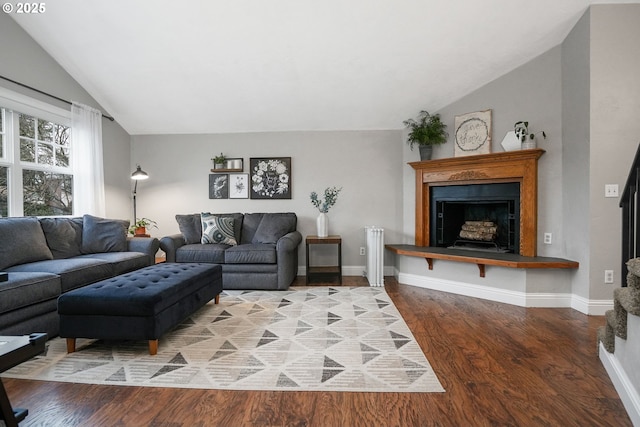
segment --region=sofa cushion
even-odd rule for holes
[[[20,217],[18,218],[0,218],[0,256],[0,270],[4,270],[8,267],[29,262],[44,260],[50,260],[54,257],[47,245],[46,239],[40,223],[36,217]]]
[[[215,263],[217,264],[224,263],[224,254],[226,249],[231,247],[223,244],[207,244],[205,245],[198,243],[196,244],[186,245],[182,246],[176,250],[175,261],[179,263],[190,262]]]
[[[273,264],[277,262],[277,257],[275,244],[243,244],[237,246],[228,248],[224,254],[224,262],[228,264]]]
[[[125,220],[116,220],[101,218],[89,215],[83,215],[83,222],[82,247],[82,252],[86,254],[96,253],[126,251],[127,247],[126,234],[129,227],[129,221]]]
[[[297,218],[294,214],[282,213],[264,213],[260,222],[252,239],[252,243],[275,243],[284,235],[296,229]]]
[[[234,234],[234,219],[231,217],[219,217],[219,216],[206,213],[202,213],[201,216],[203,232],[201,242],[203,244],[209,244],[214,243],[232,245],[232,246],[237,244]]]
[[[55,218],[40,218],[39,220],[46,238],[47,244],[51,251],[54,259],[61,259],[81,255],[83,220],[82,218]]]
[[[40,261],[17,265],[6,269],[7,272],[44,272],[60,275],[61,291],[63,292],[113,276],[113,267],[107,262],[102,260],[91,258],[73,257],[75,258],[52,260]]]
[[[150,265],[150,259],[147,254],[139,252],[128,252],[116,252],[102,253],[88,254],[80,256],[82,258],[96,259],[104,261],[111,265],[113,275],[118,275],[145,267]]]
[[[193,244],[201,242],[202,234],[202,227],[201,218],[200,214],[189,214],[187,215],[176,215],[175,218],[178,223],[179,229],[184,239],[186,244]]]
[[[56,298],[61,294],[61,286],[59,276],[49,273],[31,273],[13,272],[9,274],[8,281],[4,282],[0,282],[0,313],[4,313]]]

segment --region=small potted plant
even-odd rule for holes
[[[324,200],[318,199],[318,194],[314,191],[310,193],[311,204],[318,209],[320,213],[317,219],[317,237],[328,237],[328,218],[326,214],[332,206],[334,206],[337,201],[338,196],[342,188],[333,187],[325,188],[324,195]]]
[[[223,169],[225,165],[226,159],[227,158],[221,152],[220,155],[215,157],[211,159],[213,161],[214,165],[214,169]]]
[[[135,237],[136,236],[148,236],[147,231],[148,228],[157,228],[157,223],[154,221],[147,218],[138,218],[134,223],[130,225],[128,232]]]
[[[427,160],[431,159],[432,151],[434,145],[439,145],[447,142],[448,134],[446,130],[447,125],[442,122],[439,114],[431,114],[423,110],[420,112],[417,120],[411,119],[406,120],[402,123],[410,130],[407,141],[413,151],[413,145],[416,144],[419,146],[421,160]]]

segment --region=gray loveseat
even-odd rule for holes
[[[59,318],[57,312],[57,299],[63,293],[98,281],[153,264],[160,242],[155,238],[126,238],[128,221],[110,220],[86,215],[81,218],[42,218],[30,217],[0,218],[0,272],[8,273],[8,280],[0,282],[0,335],[21,335],[36,332],[45,332],[51,337],[59,334]]]
[[[247,289],[286,290],[297,276],[298,266],[298,248],[303,238],[297,230],[297,217],[295,213],[226,213],[224,214],[199,214],[175,215],[181,233],[163,237],[160,241],[160,247],[166,254],[167,262],[198,262],[220,264],[222,269],[224,289]]]

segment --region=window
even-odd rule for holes
[[[73,171],[71,165],[71,131],[68,119],[53,116],[44,111],[40,115],[38,111],[26,113],[0,107],[0,216],[32,216],[73,215]]]

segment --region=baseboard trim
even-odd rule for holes
[[[613,300],[588,300],[569,293],[527,293],[442,279],[432,278],[416,275],[396,272],[396,276],[399,283],[435,290],[515,305],[525,307],[572,308],[589,315],[604,315],[605,311],[613,308]]]
[[[366,268],[365,266],[359,266],[342,266],[342,276],[357,276],[364,277]],[[385,266],[383,270],[383,276],[393,276],[395,272],[394,266]],[[302,276],[306,276],[306,266],[299,266],[297,275]]]
[[[599,343],[599,357],[604,367],[613,383],[616,390],[634,426],[640,426],[640,396],[629,379],[625,371],[614,354],[607,352],[602,343]]]

